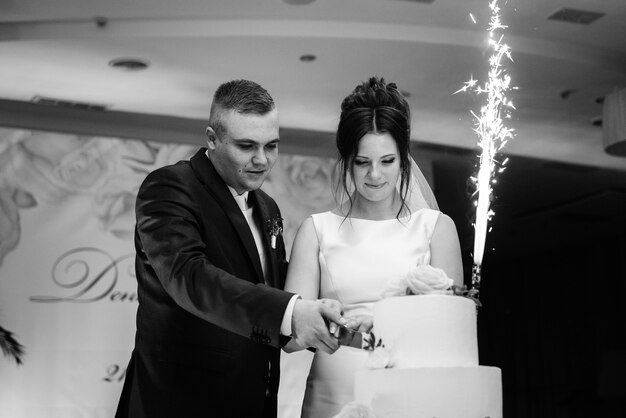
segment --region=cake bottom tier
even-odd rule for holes
[[[363,370],[357,373],[355,385],[355,400],[371,407],[377,417],[396,418],[502,418],[502,393],[501,370],[495,367],[478,366],[474,367],[448,367],[432,368]]]

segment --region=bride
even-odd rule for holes
[[[460,247],[455,226],[450,217],[439,212],[433,194],[410,155],[410,113],[408,104],[394,83],[387,83],[381,78],[373,77],[359,85],[343,100],[336,139],[339,154],[338,203],[334,210],[309,216],[300,226],[293,245],[285,290],[299,294],[305,299],[334,299],[342,303],[348,327],[369,332],[372,327],[372,304],[379,300],[387,282],[391,279],[404,276],[414,265],[425,264],[440,268],[458,285],[462,284],[463,277]],[[308,376],[302,411],[302,418],[328,418],[337,414],[345,404],[353,400],[354,373],[365,366],[368,352],[354,348],[341,346],[333,355],[316,352]],[[284,350],[292,351],[304,348],[290,343]]]

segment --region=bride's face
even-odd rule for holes
[[[353,173],[356,189],[360,196],[368,200],[377,202],[393,198],[400,173],[400,160],[397,146],[395,141],[391,135],[387,133],[378,134],[370,133],[362,137],[360,141],[357,153],[353,161]]]

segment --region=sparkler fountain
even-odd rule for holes
[[[476,187],[475,196],[476,216],[474,227],[475,231],[472,276],[472,289],[477,295],[480,288],[481,270],[488,224],[494,213],[490,207],[491,203],[492,185],[495,181],[495,170],[498,165],[498,172],[502,172],[505,168],[507,160],[500,162],[496,161],[496,155],[513,135],[513,130],[504,125],[503,118],[510,118],[509,110],[514,109],[512,102],[506,97],[506,93],[512,88],[510,84],[511,80],[502,62],[505,57],[512,62],[510,47],[504,41],[503,31],[507,26],[503,25],[500,18],[500,8],[497,0],[491,0],[489,4],[491,15],[490,23],[487,30],[489,34],[489,46],[492,51],[489,61],[488,80],[481,86],[472,76],[457,93],[470,90],[478,94],[486,95],[485,101],[481,108],[480,113],[471,112],[475,120],[475,126],[474,130],[478,136],[478,144],[480,149],[478,174],[472,180]],[[472,21],[476,22],[471,14]]]

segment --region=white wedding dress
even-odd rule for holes
[[[312,215],[319,243],[319,260],[321,273],[320,298],[338,299],[344,306],[346,316],[364,314],[372,315],[372,304],[379,300],[388,280],[405,276],[409,270],[417,264],[430,264],[430,242],[440,211],[428,209],[421,209],[406,218],[377,221],[348,218],[329,212]],[[366,367],[368,352],[350,347],[342,347],[331,356],[320,352],[314,356],[307,382],[302,411],[302,418],[330,418],[337,414],[345,404],[353,400],[354,375],[357,370]]]

